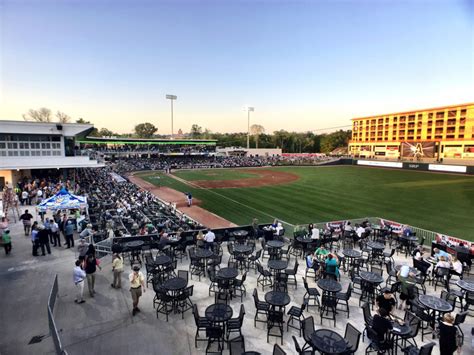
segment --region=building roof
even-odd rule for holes
[[[73,136],[88,134],[93,128],[93,124],[64,123],[54,122],[18,121],[10,120],[0,120],[0,133],[7,134],[31,134],[54,135],[60,135],[72,137]]]
[[[356,120],[372,118],[376,118],[384,116],[391,116],[396,115],[407,114],[416,112],[420,112],[438,110],[446,110],[444,109],[463,107],[470,106],[474,106],[474,103],[464,103],[466,104],[461,104],[444,106],[428,108],[419,109],[403,111],[399,112],[389,113],[378,114],[367,116],[362,117],[352,118],[352,120]]]
[[[83,139],[75,140],[79,143],[102,144],[134,144],[141,145],[139,144],[156,145],[215,145],[218,140],[210,139],[151,139],[129,138],[115,137],[109,138],[87,137]]]

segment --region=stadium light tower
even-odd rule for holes
[[[173,123],[173,101],[177,99],[177,97],[178,96],[174,95],[167,94],[166,97],[167,100],[168,98],[171,102],[171,138],[172,140],[174,136]]]
[[[254,107],[247,106],[246,109],[248,116],[248,126],[247,143],[247,149],[249,149],[250,130],[250,112],[254,112]]]

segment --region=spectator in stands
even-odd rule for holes
[[[377,333],[378,340],[380,343],[381,350],[386,350],[392,348],[392,343],[389,334],[390,331],[393,327],[391,322],[388,318],[388,311],[384,308],[379,308],[377,313],[373,317],[372,329]]]
[[[413,296],[413,287],[415,287],[415,275],[410,272],[410,267],[407,265],[403,265],[397,274],[398,281],[402,282],[401,283],[401,289],[399,309],[403,308],[405,304],[409,304]]]
[[[85,229],[80,233],[80,237],[83,238],[88,242],[94,243],[93,242],[93,237],[94,233],[92,229],[92,224],[88,223],[90,224],[87,224]]]
[[[205,245],[207,249],[213,250],[214,243],[215,237],[214,231],[213,233],[212,230],[210,230],[205,234],[204,239],[206,243]]]
[[[316,249],[315,254],[318,260],[324,260],[329,253],[329,251],[324,247],[326,246],[322,245],[320,247]]]
[[[356,224],[356,229],[354,237],[354,239],[356,242],[364,237],[366,232],[366,229],[361,225]]]
[[[445,251],[441,250],[437,248],[434,248],[433,250],[435,259],[439,261],[442,256],[443,258],[444,256],[445,260],[450,260],[450,254],[449,254]]]
[[[204,240],[205,238],[203,233],[202,230],[199,230],[196,237],[196,243],[197,247],[204,247],[205,240],[204,242]]]
[[[451,355],[458,349],[457,342],[457,329],[454,325],[454,317],[450,313],[446,313],[443,317],[443,321],[439,323],[439,341],[440,355]]]
[[[351,221],[347,221],[347,222],[344,227],[344,231],[347,232],[352,232],[354,230],[351,224]]]
[[[413,235],[413,232],[411,228],[409,227],[411,226],[405,225],[402,231],[402,234],[405,236],[409,236]]]
[[[389,314],[391,313],[396,303],[395,300],[394,296],[389,288],[385,288],[382,294],[379,295],[376,299],[376,303],[378,308],[384,308],[387,312]]]
[[[451,268],[451,264],[450,263],[445,257],[446,256],[440,256],[437,263],[435,267],[435,271],[439,268],[445,268],[449,269]]]
[[[423,253],[424,255],[423,245],[418,245],[414,250],[412,254],[413,258],[419,261],[423,260]]]
[[[340,279],[339,266],[338,260],[336,255],[330,253],[329,255],[328,253],[325,263],[326,271],[330,271],[329,270],[331,267],[335,267],[335,273],[337,278]]]
[[[461,276],[463,272],[463,265],[461,261],[455,256],[453,258],[451,274],[457,276]]]
[[[316,240],[320,238],[320,233],[319,228],[313,226],[313,228],[311,230],[311,239],[312,239]]]

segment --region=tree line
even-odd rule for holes
[[[340,130],[330,133],[316,134],[310,131],[306,132],[289,132],[285,130],[274,131],[270,134],[265,133],[264,127],[255,123],[250,128],[250,148],[281,148],[284,153],[328,153],[339,147],[347,147],[349,141],[351,137],[352,130]],[[221,133],[213,132],[208,129],[204,129],[197,124],[192,124],[189,134],[185,134],[186,138],[199,139],[214,139],[218,141],[218,145],[222,147],[246,147],[247,143],[247,132],[229,133]],[[123,134],[118,134],[106,128],[95,129],[88,135],[94,137],[114,137],[141,138],[145,139],[154,138],[166,138],[170,137],[157,134],[158,128],[151,123],[146,122],[135,125],[133,133]],[[56,118],[56,122],[69,123],[73,120],[71,117],[59,111],[54,116],[49,108],[41,108],[37,110],[30,110],[22,116],[26,121],[51,122]],[[74,122],[81,124],[90,124],[90,122],[80,118]]]

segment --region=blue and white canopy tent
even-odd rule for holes
[[[61,189],[58,193],[51,197],[43,201],[36,206],[37,210],[41,212],[45,212],[48,210],[56,211],[59,210],[84,209],[87,211],[88,204],[87,203],[87,198],[83,196],[76,196],[69,192],[65,189]]]

